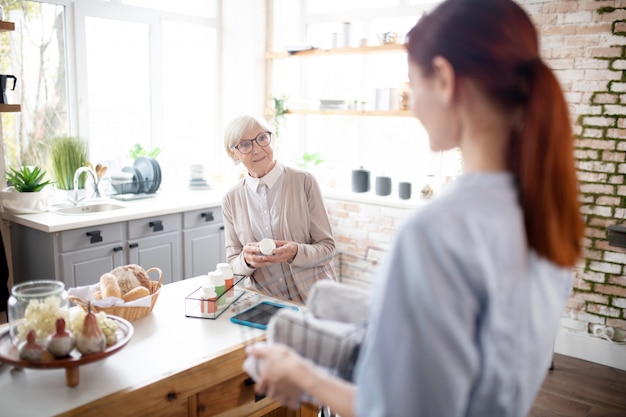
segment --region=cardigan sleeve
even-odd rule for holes
[[[225,244],[227,261],[231,265],[234,274],[249,276],[257,269],[248,267],[244,259],[242,250],[244,245],[240,240],[236,232],[235,226],[234,211],[233,207],[238,205],[232,200],[236,200],[237,192],[238,191],[234,190],[224,196],[222,204],[222,213],[224,222],[225,234]]]
[[[309,267],[328,263],[332,259],[335,254],[335,243],[329,218],[323,199],[320,187],[314,176],[309,173],[305,173],[304,182],[304,193],[300,193],[305,200],[302,204],[307,206],[302,209],[308,212],[308,216],[292,213],[288,214],[287,218],[295,214],[301,219],[309,222],[305,227],[308,231],[308,235],[305,240],[294,239],[298,244],[298,252],[291,265],[295,267]]]

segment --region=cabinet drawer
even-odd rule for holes
[[[115,223],[65,231],[61,232],[60,237],[60,248],[61,252],[65,252],[92,247],[105,245],[122,241],[123,237],[123,223]]]
[[[212,207],[214,208],[209,208],[191,211],[183,213],[183,227],[184,229],[199,227],[223,222],[221,207]]]
[[[128,222],[128,238],[133,239],[151,236],[158,234],[176,231],[180,230],[181,218],[180,214],[169,214],[171,215],[158,216],[134,220]]]
[[[218,384],[209,389],[199,392],[197,396],[198,417],[205,417],[226,415],[231,416],[238,415],[236,416],[252,415],[260,410],[267,409],[267,411],[274,409],[279,408],[279,404],[275,403],[268,398],[256,398],[254,391],[254,385],[247,374],[243,372],[237,376]]]

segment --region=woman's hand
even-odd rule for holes
[[[254,356],[263,360],[261,370],[260,380],[256,382],[255,391],[259,394],[263,394],[289,408],[297,410],[300,406],[300,402],[303,392],[298,386],[296,381],[304,375],[299,375],[298,369],[302,369],[302,365],[306,365],[301,357],[287,346],[278,344],[257,344],[248,347],[246,351],[248,355]]]
[[[298,251],[298,247],[297,243],[290,241],[276,240],[275,242],[277,247],[272,251],[272,255],[262,255],[260,249],[259,242],[253,242],[244,246],[243,251],[243,256],[245,261],[250,267],[257,268],[273,264],[278,264],[292,261],[295,257]]]

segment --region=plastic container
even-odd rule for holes
[[[260,245],[260,250],[262,255],[266,255],[267,256],[272,255],[272,251],[277,247],[273,239],[265,238],[261,240]]]
[[[217,296],[217,305],[220,306],[225,305],[226,301],[226,297],[222,295],[224,295],[226,290],[225,281],[223,276],[221,272],[217,270],[208,273],[208,280],[210,284],[214,285]]]
[[[229,263],[218,263],[216,266],[216,270],[221,272],[225,282],[226,292],[226,297],[228,300],[232,298],[235,292],[234,289],[234,275],[231,267]]]
[[[201,296],[200,307],[201,315],[205,317],[211,317],[217,311],[217,307],[216,303],[217,299],[217,293],[215,287],[212,283],[202,285],[201,290],[200,298]]]

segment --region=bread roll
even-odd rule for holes
[[[117,280],[115,276],[110,273],[104,273],[100,278],[100,290],[103,298],[112,297],[121,298],[122,295],[120,287]]]
[[[126,266],[126,267],[133,272],[141,285],[146,288],[151,292],[152,284],[149,276],[147,272],[140,266],[134,264],[130,264]]]
[[[130,265],[121,266],[114,269],[111,274],[115,276],[120,287],[122,295],[127,293],[137,287],[142,286],[151,291],[151,286],[150,279],[144,269],[137,265],[129,264]]]
[[[97,290],[92,292],[92,298],[95,300],[100,300],[102,299],[102,295],[101,291]]]
[[[122,298],[125,302],[127,302],[148,296],[150,296],[150,291],[144,287],[142,286],[138,286],[130,291],[123,295]]]

